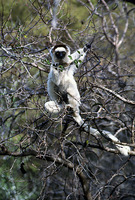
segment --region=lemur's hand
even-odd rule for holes
[[[89,51],[87,50],[91,50],[92,43],[94,42],[95,36],[94,36],[90,42],[86,44],[85,44],[84,48],[84,52]]]
[[[91,43],[86,43],[88,44],[85,44],[84,48],[84,52],[85,52],[91,49]]]
[[[91,47],[91,43],[87,43],[89,44],[86,44],[87,49],[90,49]]]

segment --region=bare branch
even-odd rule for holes
[[[135,105],[135,102],[131,100],[125,98],[120,95],[116,92],[112,90],[98,84],[96,84],[90,83],[94,86],[92,87],[97,87],[108,92],[122,101],[127,104]]]

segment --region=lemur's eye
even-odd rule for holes
[[[65,57],[66,53],[65,51],[57,51],[56,53],[55,51],[55,56],[59,59],[63,59]]]

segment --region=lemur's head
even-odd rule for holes
[[[50,52],[52,59],[52,60],[54,63],[58,63],[62,65],[62,64],[66,64],[69,63],[70,48],[68,46],[61,44],[63,45],[56,45],[51,48]]]

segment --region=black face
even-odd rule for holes
[[[66,53],[65,51],[56,51],[55,54],[56,58],[59,59],[63,59],[65,57]]]

